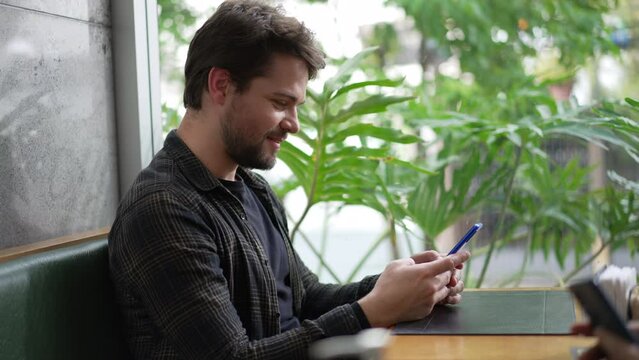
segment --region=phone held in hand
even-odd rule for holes
[[[628,329],[618,313],[612,306],[606,295],[596,284],[592,279],[591,279],[570,284],[569,288],[588,316],[593,327],[601,327],[626,340],[639,345],[639,339],[632,333]]]
[[[451,255],[456,253],[475,235],[478,230],[482,228],[483,224],[481,223],[475,223],[467,232],[450,251],[447,255]]]

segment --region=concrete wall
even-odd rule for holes
[[[118,182],[114,101],[110,5],[108,0],[68,0],[64,1],[34,0],[0,0],[0,249],[111,225],[118,202]]]

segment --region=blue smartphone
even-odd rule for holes
[[[475,223],[467,232],[450,251],[447,255],[451,255],[456,253],[475,235],[478,230],[482,228],[483,224],[481,223]]]

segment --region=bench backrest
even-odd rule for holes
[[[24,256],[0,263],[0,359],[131,359],[122,334],[118,311],[108,270],[108,254],[106,237],[73,245]]]

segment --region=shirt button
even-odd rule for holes
[[[240,216],[242,220],[246,220],[246,216],[244,215],[242,215]]]

